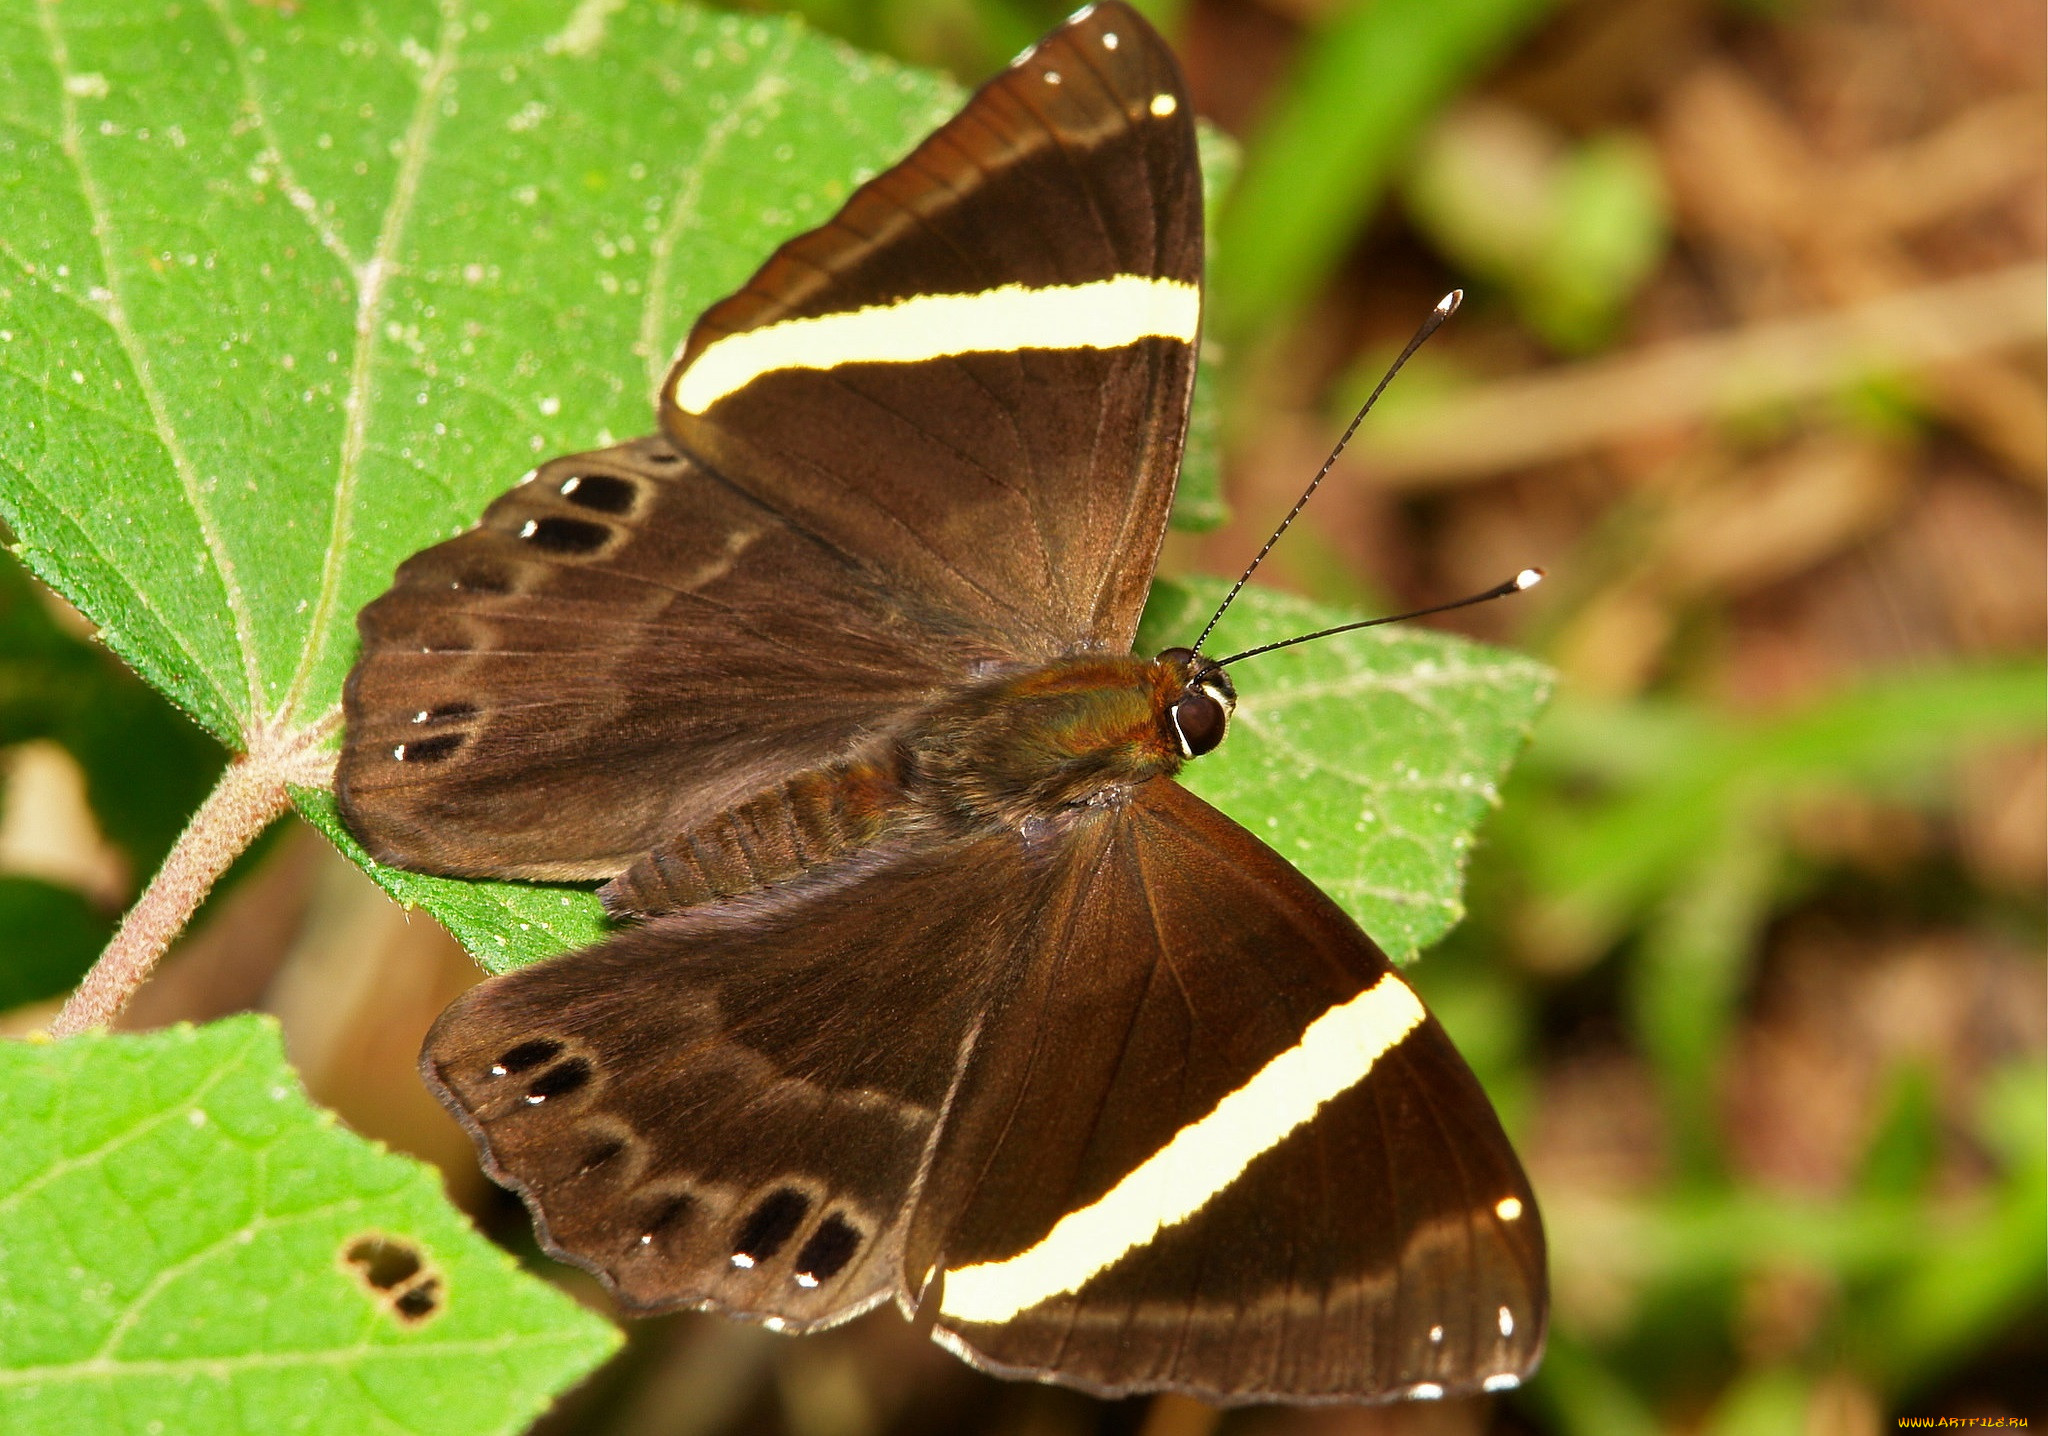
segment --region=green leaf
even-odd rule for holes
[[[59,996],[75,986],[113,933],[113,924],[78,891],[38,879],[9,874],[0,876],[0,1013],[29,1002]]]
[[[515,882],[480,882],[418,874],[378,865],[367,855],[342,823],[332,797],[323,791],[295,789],[292,796],[298,809],[387,892],[407,907],[429,911],[493,975],[600,941],[608,931],[601,904],[591,887]]]
[[[1462,915],[1461,878],[1474,831],[1497,800],[1498,785],[1525,741],[1550,688],[1550,672],[1533,660],[1421,628],[1367,629],[1261,656],[1231,670],[1241,696],[1228,738],[1216,752],[1187,766],[1182,781],[1273,846],[1348,909],[1396,961],[1405,961],[1448,931]],[[1345,622],[1357,615],[1250,588],[1239,596],[1204,650],[1220,655]],[[1138,638],[1141,652],[1192,642],[1226,588],[1219,580],[1156,585]]]
[[[104,834],[128,856],[133,873],[153,872],[221,770],[226,758],[215,743],[103,650],[54,621],[33,581],[12,557],[0,556],[0,747],[43,737],[61,744],[83,769],[91,806]]]
[[[13,1433],[152,1432],[513,1433],[618,1345],[618,1334],[485,1241],[444,1201],[434,1170],[360,1140],[308,1103],[285,1062],[274,1022],[247,1017],[144,1036],[90,1035],[55,1044],[0,1043],[0,1428]]]
[[[1607,339],[1624,306],[1663,256],[1671,223],[1655,152],[1637,135],[1618,131],[1573,144],[1533,116],[1506,104],[1470,103],[1451,113],[1422,143],[1404,181],[1406,211],[1457,266],[1507,287],[1526,321],[1552,346],[1572,352],[1591,349]]]
[[[1544,904],[1543,939],[1563,952],[1589,953],[1604,946],[1696,865],[1710,863],[1731,824],[1776,818],[1818,795],[1847,791],[1934,807],[1947,801],[1937,781],[1963,753],[1988,742],[2034,738],[2044,730],[2041,697],[2048,675],[2039,660],[1995,660],[1882,677],[1790,713],[1744,723],[1678,704],[1606,704],[1566,697],[1547,716],[1531,754],[1530,769],[1581,789],[1591,780],[1608,790],[1595,802],[1525,805],[1513,839],[1525,879]]]
[[[20,10],[0,27],[0,251],[0,510],[31,567],[97,622],[106,642],[231,746],[330,723],[354,652],[353,618],[409,553],[460,530],[539,458],[650,430],[653,389],[696,313],[741,282],[783,238],[825,220],[847,194],[951,112],[960,92],[942,79],[857,54],[790,21],[713,14],[684,5],[490,7],[397,0],[378,11],[233,2],[138,13],[123,0],[71,0]]]
[[[1188,431],[1171,516],[1173,527],[1189,531],[1207,531],[1222,526],[1230,513],[1222,492],[1222,447],[1219,373],[1224,366],[1223,346],[1205,333],[1195,384]],[[1212,273],[1216,266],[1215,230],[1220,201],[1236,177],[1241,153],[1234,140],[1204,122],[1198,126],[1207,228],[1206,263]]]
[[[31,566],[99,623],[105,641],[227,743],[247,748],[259,734],[311,731],[332,717],[353,651],[353,617],[408,553],[463,528],[538,458],[649,430],[652,388],[695,313],[744,279],[782,237],[813,224],[951,108],[956,92],[936,79],[857,55],[788,21],[722,16],[683,6],[470,6],[403,0],[378,8],[231,3],[139,11],[122,0],[71,0],[16,9],[0,28],[0,250],[0,510]]]

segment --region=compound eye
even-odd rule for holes
[[[1221,743],[1227,724],[1227,714],[1223,705],[1208,693],[1197,690],[1187,694],[1172,707],[1171,713],[1184,756],[1192,758],[1207,754]]]

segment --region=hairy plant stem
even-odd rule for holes
[[[277,745],[259,744],[231,763],[172,848],[158,872],[124,918],[120,928],[50,1026],[50,1035],[61,1038],[108,1025],[117,1017],[228,867],[290,804],[288,783],[320,782],[322,765],[309,751],[308,734],[299,734]]]

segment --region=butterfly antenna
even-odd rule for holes
[[[1353,622],[1263,645],[1214,661],[1214,667],[1224,667],[1244,659],[1287,647],[1354,630],[1398,622],[1487,602],[1532,588],[1544,578],[1542,569],[1530,568],[1487,590],[1456,600],[1394,615]]]
[[[1325,479],[1360,425],[1394,377],[1417,350],[1462,303],[1462,290],[1453,290],[1441,299],[1386,372],[1350,422],[1330,454],[1300,497],[1231,588],[1203,629],[1192,649],[1198,653],[1228,608]]]

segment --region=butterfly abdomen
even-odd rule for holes
[[[642,857],[601,891],[613,915],[648,916],[764,890],[872,844],[893,826],[921,826],[960,834],[995,828],[1017,829],[1105,799],[1150,778],[1174,773],[1183,761],[1162,727],[1163,706],[1180,686],[1154,661],[1092,655],[1070,658],[973,685],[941,701],[895,744],[796,777],[687,830]]]
[[[903,788],[894,750],[880,756],[845,761],[799,775],[679,835],[642,857],[601,891],[607,907],[614,915],[648,915],[678,911],[702,902],[760,891],[874,842],[903,804]]]

